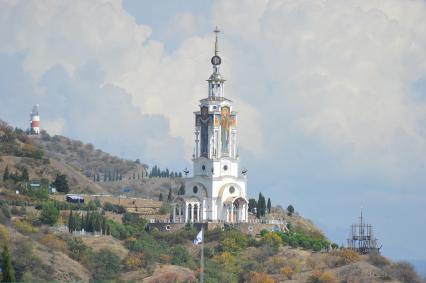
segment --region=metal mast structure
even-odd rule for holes
[[[348,243],[348,248],[356,251],[362,254],[368,254],[372,252],[379,252],[381,247],[382,246],[378,247],[378,239],[375,238],[373,234],[373,229],[371,224],[364,223],[363,215],[361,210],[360,220],[358,224],[351,224],[351,230],[349,238],[347,239]]]

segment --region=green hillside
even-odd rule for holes
[[[199,230],[190,224],[176,231],[160,231],[156,228],[148,229],[148,220],[140,213],[132,213],[119,204],[105,203],[96,198],[84,204],[68,203],[61,197],[49,198],[47,189],[52,183],[65,194],[65,186],[72,192],[119,192],[123,186],[132,186],[134,194],[157,198],[160,191],[165,195],[170,190],[175,194],[182,184],[181,179],[170,173],[161,177],[150,175],[147,166],[138,161],[127,161],[107,154],[89,145],[62,137],[50,137],[46,132],[39,138],[31,138],[18,129],[13,129],[5,123],[0,123],[0,250],[3,280],[23,282],[198,282],[200,275],[200,246],[192,243]],[[290,213],[276,206],[261,219],[282,219],[288,223],[286,232],[261,231],[256,235],[249,235],[227,226],[206,231],[204,250],[206,282],[385,282],[423,282],[408,263],[395,263],[377,254],[361,255],[332,243],[314,224],[297,213]],[[162,208],[170,207],[166,197]],[[31,183],[38,183],[40,187],[31,188]],[[169,210],[163,209],[166,218]],[[251,214],[250,218],[255,219],[257,215]]]

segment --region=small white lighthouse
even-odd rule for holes
[[[39,110],[39,106],[38,104],[34,106],[33,105],[32,111],[30,115],[31,120],[30,121],[30,134],[33,135],[39,135],[40,133],[40,121]]]

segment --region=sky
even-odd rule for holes
[[[315,222],[338,244],[346,243],[350,224],[357,221],[361,208],[383,246],[382,253],[396,260],[426,260],[426,245],[423,240],[426,230],[426,1],[384,0],[316,0],[178,1],[112,0],[36,1],[2,0],[0,4],[0,118],[15,126],[27,128],[32,104],[40,104],[42,127],[52,134],[59,134],[91,143],[106,151],[132,160],[139,158],[145,163],[180,170],[191,166],[190,159],[194,148],[193,117],[200,99],[207,97],[207,79],[212,71],[210,61],[214,46],[214,27],[219,26],[219,53],[222,58],[221,71],[226,80],[225,96],[234,102],[234,107],[239,113],[239,150],[242,166],[248,169],[248,194],[255,198],[261,192],[282,207],[292,204],[299,213]]]

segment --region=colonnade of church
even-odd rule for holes
[[[180,203],[173,205],[173,222],[198,222],[202,221],[201,214],[202,210],[200,204],[198,203],[191,203],[179,204]]]
[[[226,215],[225,219],[229,222],[243,222],[247,221],[248,217],[248,208],[247,204],[243,204],[237,207],[235,204],[229,204],[224,207]]]
[[[202,205],[199,203],[177,203],[173,205],[173,222],[178,223],[183,223],[192,222],[192,223],[204,221],[203,216]],[[215,221],[234,222],[246,222],[248,218],[248,207],[247,203],[243,203],[237,206],[233,202],[232,204],[223,205],[222,213],[223,217],[221,217],[222,220],[218,219]]]

